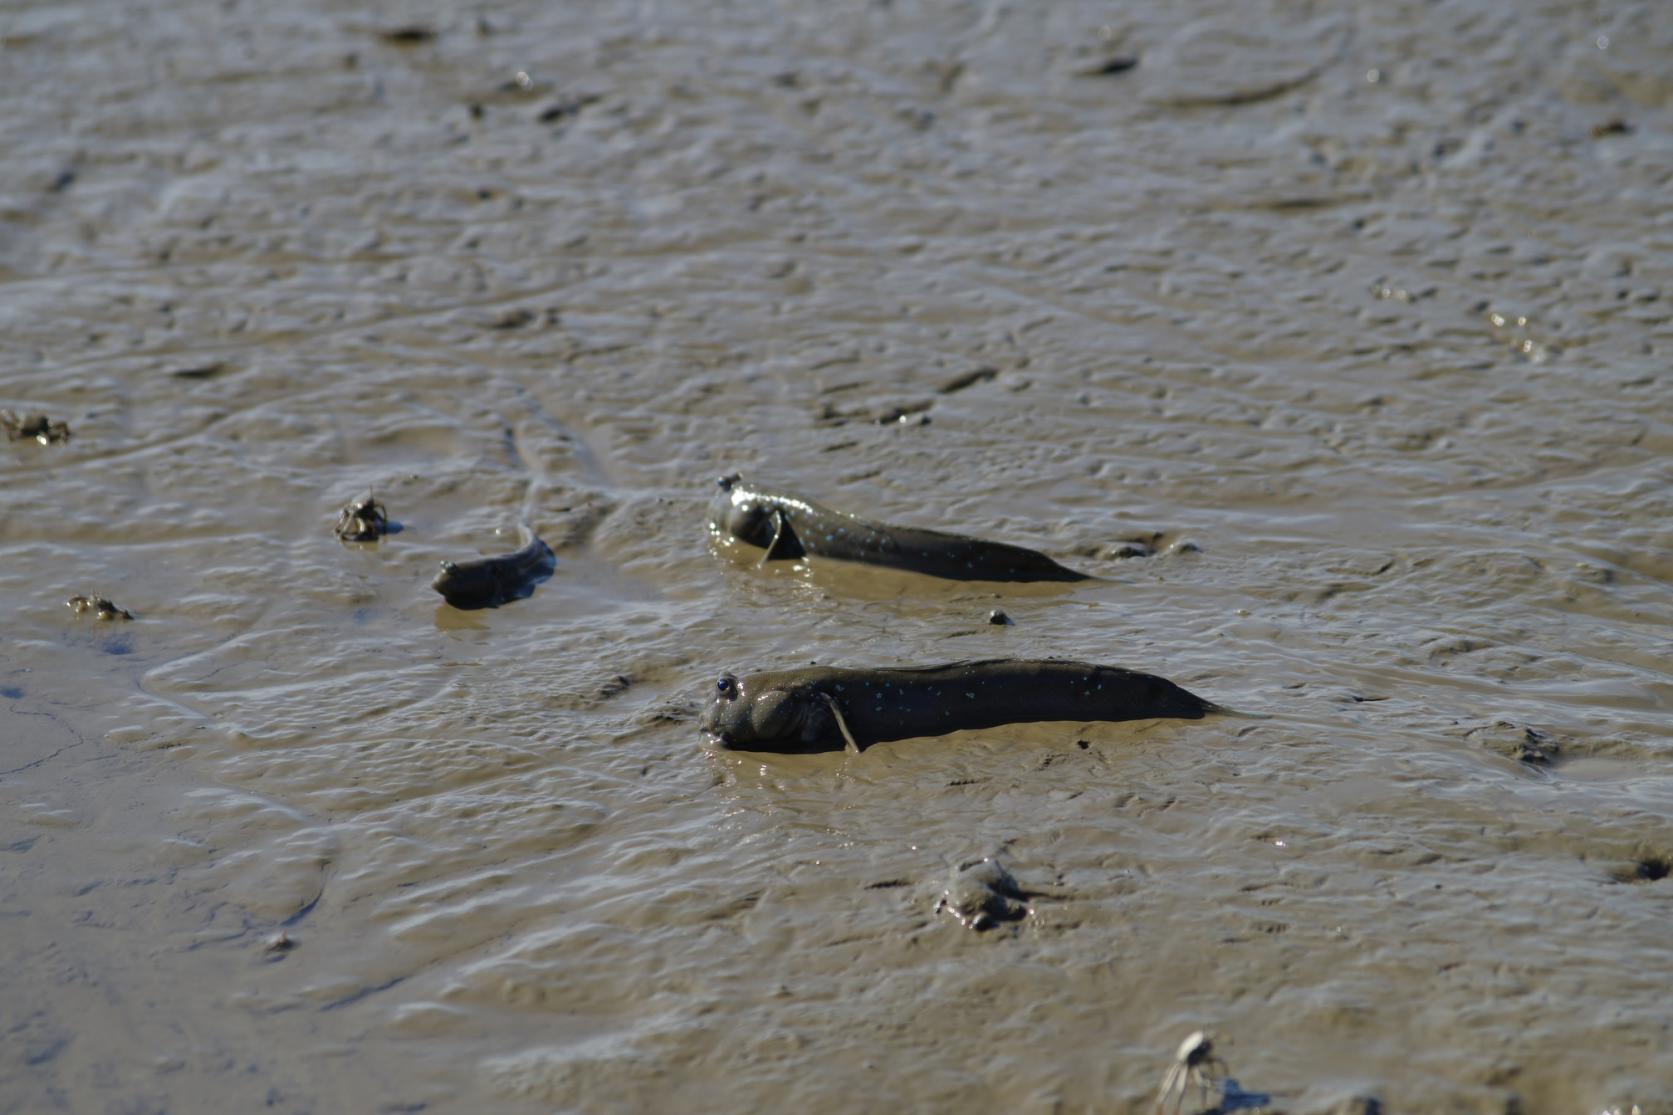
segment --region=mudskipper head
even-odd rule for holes
[[[709,512],[711,531],[738,539],[752,545],[764,548],[771,544],[775,531],[770,508],[743,484],[739,475],[735,473],[719,478],[718,484],[719,489],[711,501]]]
[[[480,563],[472,563],[465,565],[445,560],[440,563],[441,568],[433,579],[431,587],[451,604],[461,608],[477,608],[487,606],[494,593],[493,579],[488,576]]]
[[[806,743],[808,734],[820,727],[810,719],[810,705],[791,689],[759,684],[726,672],[711,684],[709,701],[700,716],[700,727],[723,746],[747,749],[774,749]]]

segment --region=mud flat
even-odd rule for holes
[[[0,1111],[851,1110],[856,1076],[886,1083],[901,1109],[1146,1110],[1185,1035],[1206,1029],[1244,1087],[1296,1112],[1375,1095],[1387,1110],[1558,1113],[1666,1105],[1673,840],[1673,435],[1669,423],[1673,25],[1653,3],[1528,7],[1399,3],[1354,12],[1078,5],[514,5],[417,20],[408,10],[185,2],[154,11],[113,4],[20,5],[0,22],[0,409],[64,424],[73,437],[0,439],[0,982],[6,989]],[[720,671],[1057,656],[1143,668],[1261,719],[1020,726],[877,744],[858,756],[730,754],[701,745],[696,698]],[[738,469],[893,522],[1025,542],[1098,579],[1044,590],[731,561],[710,549],[703,512],[715,476]],[[552,547],[554,573],[522,600],[461,612],[429,590],[439,562],[505,553],[522,522]],[[962,866],[994,858],[1027,894],[1026,914],[974,933],[934,907]],[[347,545],[331,531],[344,502],[375,492],[401,530]],[[112,600],[135,618],[107,623],[64,607],[77,593]]]

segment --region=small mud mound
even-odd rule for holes
[[[1031,912],[1027,902],[1029,895],[1021,889],[1007,870],[994,857],[963,865],[953,873],[944,892],[935,905],[934,913],[948,912],[965,927],[978,932],[993,928],[1002,923],[1021,920]]]

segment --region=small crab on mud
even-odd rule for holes
[[[386,509],[370,492],[363,498],[350,502],[341,509],[334,531],[341,540],[359,542],[376,540],[389,532],[389,522]]]

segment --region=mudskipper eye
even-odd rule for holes
[[[730,674],[719,677],[716,683],[717,692],[722,696],[733,696],[736,690],[736,682],[734,677]]]

